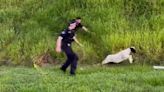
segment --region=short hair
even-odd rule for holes
[[[76,19],[81,19],[81,17],[76,17]]]
[[[69,21],[69,24],[75,23],[76,21],[77,20],[73,19]]]

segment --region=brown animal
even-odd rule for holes
[[[35,64],[41,67],[47,64],[56,64],[56,60],[50,55],[49,50],[47,52],[42,54],[38,56],[34,59],[34,64]]]

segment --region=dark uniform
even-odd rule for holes
[[[75,74],[75,72],[77,65],[78,57],[73,51],[71,47],[71,43],[75,40],[73,38],[75,35],[76,34],[72,31],[68,29],[65,29],[60,35],[62,38],[62,43],[61,47],[62,51],[64,51],[67,57],[67,58],[66,62],[62,65],[61,69],[64,71],[66,71],[67,67],[70,65],[71,65],[70,74]]]
[[[74,30],[77,31],[78,29],[83,27],[84,26],[80,23],[76,23],[76,26]]]

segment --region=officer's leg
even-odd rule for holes
[[[74,58],[73,53],[72,55],[73,52],[70,46],[65,46],[64,49],[63,49],[67,57],[67,58],[66,62],[62,65],[61,69],[64,71],[66,71],[67,67],[70,65]]]
[[[71,63],[71,67],[70,74],[74,75],[75,73],[75,71],[77,67],[78,56],[75,54],[74,55],[74,59]]]

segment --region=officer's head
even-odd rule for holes
[[[73,23],[76,22],[76,19],[73,19],[69,21],[68,26]]]
[[[76,21],[77,23],[81,23],[81,17],[76,17]]]
[[[76,25],[76,22],[71,22],[73,23],[70,23],[68,28],[71,30],[75,29]]]

